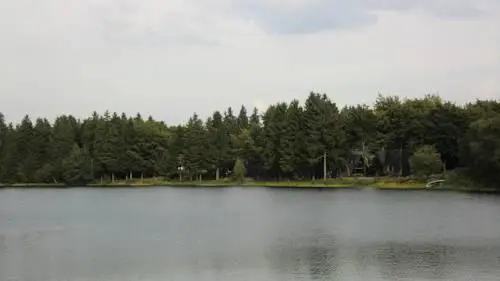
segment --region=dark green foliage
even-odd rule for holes
[[[316,93],[311,93],[306,101],[303,115],[304,133],[304,143],[306,143],[305,159],[309,165],[312,178],[315,178],[320,164],[326,154],[327,158],[326,162],[332,163],[340,162],[340,149],[345,138],[345,134],[341,127],[341,120],[338,108],[325,94],[321,95]],[[325,177],[327,177],[320,167],[319,171]]]
[[[215,178],[218,180],[220,176],[220,170],[224,163],[227,158],[228,149],[230,138],[223,120],[222,114],[217,110],[206,122],[207,131],[208,135],[207,136],[210,147],[208,153],[209,155],[207,159],[209,163],[209,168],[215,170]]]
[[[50,164],[52,165],[54,173],[54,178],[58,181],[63,181],[62,169],[63,171],[63,161],[69,156],[73,149],[74,144],[78,141],[77,138],[77,132],[80,126],[79,122],[72,116],[63,115],[57,118],[56,119],[52,128],[51,139],[49,150],[49,155],[51,159]]]
[[[15,176],[16,172],[17,160],[16,141],[17,133],[13,127],[12,124],[6,125],[3,114],[0,113],[0,182],[13,182],[17,180]]]
[[[207,167],[209,165],[208,156],[209,158],[208,136],[202,120],[198,118],[198,114],[194,114],[189,120],[185,131],[183,140],[185,147],[183,151],[185,172],[191,179],[195,176],[199,176]]]
[[[62,174],[63,182],[69,185],[73,185],[86,184],[92,181],[91,160],[90,155],[87,149],[82,149],[75,143],[70,153],[62,162]]]
[[[17,133],[16,144],[16,149],[17,163],[12,163],[17,166],[16,172],[17,180],[24,182],[29,182],[33,181],[33,176],[37,169],[36,157],[35,150],[36,147],[35,142],[35,135],[33,125],[28,115],[26,115],[21,122],[21,123],[16,129]]]
[[[475,120],[470,124],[466,134],[461,143],[461,154],[463,163],[468,169],[469,174],[476,180],[486,184],[490,183],[495,187],[499,187],[500,179],[500,113],[495,116],[487,115],[487,117]]]
[[[443,101],[439,97],[430,95],[417,99],[404,99],[379,96],[373,107],[362,105],[344,107],[340,112],[335,102],[323,94],[311,93],[302,105],[296,99],[288,103],[280,102],[270,106],[261,114],[255,109],[249,114],[243,105],[236,116],[230,107],[222,113],[218,110],[204,121],[195,113],[186,124],[170,126],[149,116],[145,121],[139,113],[134,117],[105,111],[102,115],[95,112],[88,118],[79,120],[70,115],[59,116],[52,123],[43,118],[33,119],[26,115],[17,125],[8,124],[0,112],[0,183],[15,182],[65,182],[69,184],[81,184],[113,180],[130,180],[159,176],[174,180],[216,179],[239,175],[243,166],[244,176],[262,180],[269,179],[281,180],[336,177],[361,174],[367,176],[397,175],[404,176],[412,175],[425,177],[442,169],[452,170],[484,185],[498,186],[500,171],[500,103],[496,101],[480,101],[462,106]],[[437,167],[440,160],[444,165]],[[181,176],[179,166],[183,167]]]
[[[263,136],[265,139],[262,149],[262,154],[264,161],[264,166],[267,171],[281,179],[283,172],[279,161],[283,158],[284,146],[286,135],[286,123],[285,123],[287,107],[287,103],[281,103],[272,106],[271,105],[263,115]]]
[[[465,134],[467,127],[467,117],[463,109],[451,103],[447,102],[448,103],[440,104],[431,110],[426,118],[428,125],[425,132],[423,132],[427,138],[425,143],[434,144],[437,149],[440,153],[446,168],[451,170],[459,166],[459,141]]]
[[[279,161],[279,165],[281,170],[284,174],[289,176],[293,174],[294,171],[299,171],[299,168],[305,164],[302,160],[305,153],[305,145],[303,131],[304,122],[302,118],[303,112],[302,108],[297,100],[293,100],[286,108],[282,135],[280,141],[280,149],[281,157]]]
[[[242,106],[239,113],[237,120],[238,128],[240,130],[247,129],[249,125],[249,121],[246,108],[243,106]]]
[[[244,163],[241,159],[238,158],[235,162],[233,170],[234,171],[233,176],[234,180],[237,182],[242,183],[244,180],[246,172],[246,169]]]
[[[441,156],[436,150],[433,146],[428,145],[424,145],[416,150],[414,154],[410,159],[410,165],[413,172],[415,176],[422,178],[428,178],[432,175],[441,172],[442,166]]]

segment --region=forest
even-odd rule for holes
[[[379,95],[373,105],[354,105],[341,108],[325,94],[311,92],[303,104],[297,100],[276,103],[263,112],[254,109],[248,112],[244,106],[235,111],[231,108],[221,111],[216,111],[203,121],[195,112],[185,124],[167,124],[152,117],[128,116],[124,113],[94,112],[87,118],[80,119],[70,115],[62,115],[51,121],[41,117],[34,119],[28,115],[18,122],[8,122],[0,112],[0,183],[53,183],[80,184],[159,177],[168,180],[217,180],[230,177],[237,161],[244,164],[245,177],[257,180],[304,180],[359,176],[427,177],[433,174],[453,173],[483,186],[500,187],[500,102],[496,100],[478,100],[464,105],[442,100],[439,96],[431,95],[413,99]]]

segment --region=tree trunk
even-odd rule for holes
[[[112,173],[112,183],[114,183],[114,173]]]
[[[141,173],[141,183],[143,181],[144,177],[144,175],[142,171]]]
[[[94,160],[92,159],[90,160],[91,170],[91,176],[93,182],[95,180],[94,173]]]
[[[368,153],[364,140],[362,143],[362,157],[363,169],[363,173],[366,178],[367,174],[367,168],[368,162],[367,160],[369,156]]]
[[[327,179],[327,153],[328,152],[324,151],[323,158],[323,178],[325,182]]]
[[[129,173],[129,180],[133,181],[131,180],[133,180],[133,175],[131,170]]]
[[[403,145],[401,142],[400,151],[400,172],[399,174],[401,178],[403,175],[403,160],[402,155],[403,149]]]
[[[216,181],[218,181],[220,176],[220,169],[218,166],[216,169]]]
[[[349,167],[349,163],[344,164],[346,165],[347,176],[350,177],[351,175],[351,171]]]

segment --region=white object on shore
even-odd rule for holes
[[[445,182],[445,180],[433,180],[435,181],[431,181],[426,184],[426,188],[429,188],[436,184],[439,184]]]

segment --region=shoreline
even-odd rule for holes
[[[235,187],[258,188],[281,188],[304,189],[343,189],[362,190],[366,189],[383,190],[416,191],[420,190],[433,191],[451,191],[475,193],[500,193],[500,190],[483,188],[474,188],[454,187],[450,186],[427,188],[424,183],[414,182],[374,181],[369,181],[365,182],[359,181],[334,181],[328,182],[318,181],[314,182],[308,181],[250,181],[242,183],[215,181],[203,181],[205,182],[193,181],[178,182],[172,181],[146,181],[128,182],[118,181],[114,183],[94,183],[83,185],[78,185],[72,186],[60,183],[26,183],[0,184],[0,189],[11,189],[20,188],[24,189],[35,188],[69,188],[76,187],[99,188],[156,188],[175,187],[198,188],[220,188]]]

